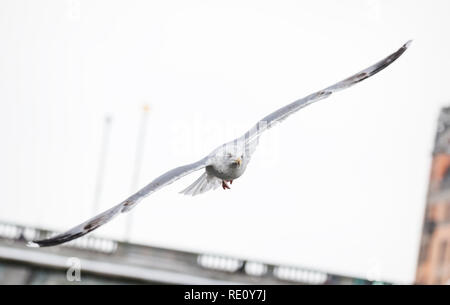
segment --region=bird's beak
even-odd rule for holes
[[[237,164],[240,166],[241,166],[242,160],[240,157],[236,159],[235,162]]]

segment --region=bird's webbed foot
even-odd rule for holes
[[[230,189],[230,187],[227,183],[228,181],[231,185],[233,181],[234,180],[227,180],[229,181],[225,180],[222,180],[222,187],[225,191],[225,189]]]

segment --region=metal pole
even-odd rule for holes
[[[150,109],[148,105],[144,105],[139,128],[139,132],[136,145],[136,149],[134,167],[132,179],[131,184],[131,193],[135,192],[139,185],[139,180],[142,164],[143,157],[145,148],[145,142],[146,130],[148,118],[148,114]],[[133,214],[129,214],[126,222],[125,233],[125,240],[127,243],[130,239],[131,235],[133,218]]]
[[[100,154],[97,172],[96,186],[95,187],[93,205],[93,215],[99,212],[100,205],[100,201],[103,185],[104,179],[104,175],[109,144],[109,140],[110,136],[112,120],[111,116],[107,115],[105,117],[101,142]]]

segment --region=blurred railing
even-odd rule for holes
[[[58,247],[42,248],[29,248],[25,246],[28,240],[53,236],[58,233],[45,230],[0,222],[0,263],[25,266],[32,272],[39,270],[50,270],[54,273],[59,275],[59,283],[64,283],[64,276],[68,269],[68,260],[79,259],[81,274],[94,276],[101,279],[115,279],[124,283],[132,282],[182,284],[355,284],[375,284],[367,280],[331,274],[325,272],[290,266],[280,266],[219,255],[187,252],[140,245],[99,238],[92,236],[86,236]]]

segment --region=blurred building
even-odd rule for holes
[[[434,148],[427,200],[419,258],[418,268],[416,276],[416,283],[421,284],[450,284],[450,107],[442,109],[439,117],[437,131]]]
[[[25,240],[47,237],[56,233],[38,229],[4,223],[0,223],[0,284],[142,284],[146,283],[161,284],[384,284],[380,282],[372,282],[367,280],[332,274],[326,272],[290,266],[281,266],[211,254],[193,253],[126,243],[86,236],[61,246],[48,248],[29,248],[25,246]]]

